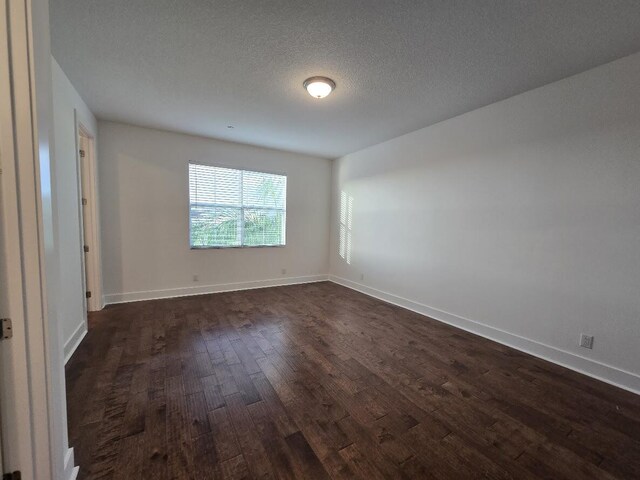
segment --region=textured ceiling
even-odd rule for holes
[[[622,57],[640,50],[640,0],[424,0],[322,0],[51,0],[52,42],[53,54],[97,117],[329,157],[337,157]],[[335,92],[324,100],[314,100],[302,88],[303,79],[315,75],[327,75],[338,83]]]

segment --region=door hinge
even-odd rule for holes
[[[86,198],[82,198],[82,205],[85,206],[87,205],[87,200]]]
[[[86,298],[91,298],[91,291],[87,291],[86,294]]]
[[[79,152],[80,157],[83,158],[85,157],[85,151],[82,149],[80,149]]]
[[[11,473],[7,473],[2,476],[3,480],[21,480],[21,475],[20,471],[15,471]]]
[[[85,245],[83,247],[84,252],[87,253],[89,252],[89,246]]]
[[[11,319],[0,319],[0,338],[1,340],[8,339],[12,338],[13,334],[12,326],[12,322]]]

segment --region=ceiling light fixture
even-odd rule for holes
[[[336,85],[334,81],[326,77],[319,76],[315,76],[307,79],[303,82],[303,86],[312,97],[317,98],[323,98],[327,96],[335,89]]]

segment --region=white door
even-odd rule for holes
[[[12,338],[0,340],[0,407],[3,473],[20,471],[23,479],[57,479],[63,477],[53,474],[51,427],[57,417],[50,416],[52,385],[51,341],[48,336],[50,325],[47,321],[44,252],[51,245],[44,242],[44,231],[50,230],[43,220],[46,211],[49,216],[51,199],[48,138],[48,117],[44,112],[51,96],[50,73],[41,67],[51,67],[48,47],[48,10],[47,3],[33,0],[0,0],[0,317],[12,320]]]
[[[9,27],[22,12],[7,9],[7,0],[0,0],[0,167],[2,172],[0,177],[0,318],[12,319],[14,333],[13,338],[0,340],[0,409],[2,444],[3,474],[16,470],[21,470],[25,479],[34,472],[33,463],[30,459],[32,439],[30,428],[20,428],[20,423],[28,425],[30,421],[28,374],[26,370],[27,360],[24,320],[24,311],[20,311],[23,304],[22,267],[21,257],[22,253],[19,231],[18,201],[19,193],[16,162],[18,149],[14,134],[15,123],[17,119],[11,98],[15,98],[11,83],[10,72],[12,50],[9,41]],[[12,2],[10,6],[14,7],[18,2]]]
[[[101,292],[99,250],[99,244],[97,222],[97,197],[95,189],[95,140],[79,122],[78,125],[78,145],[79,149],[78,162],[78,170],[80,201],[80,216],[82,225],[81,232],[81,243],[85,250],[83,258],[83,271],[85,290],[87,296],[85,306],[87,311],[96,311],[102,309]]]
[[[83,262],[83,272],[85,292],[86,294],[84,303],[85,307],[85,312],[88,310],[95,310],[95,308],[91,308],[92,304],[91,298],[93,294],[92,281],[92,264],[90,255],[95,247],[91,243],[90,237],[88,229],[90,222],[89,214],[90,210],[86,181],[87,170],[86,163],[88,159],[89,151],[88,138],[80,132],[78,140],[79,148],[78,162],[79,166],[79,177],[81,213],[80,217],[81,223],[81,243],[84,249]]]

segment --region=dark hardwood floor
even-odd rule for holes
[[[369,480],[409,478],[581,479],[640,478],[640,397],[514,350],[331,283],[312,284],[115,305],[90,316],[90,331],[67,366],[70,441],[81,469],[80,478],[107,479],[365,478]]]

